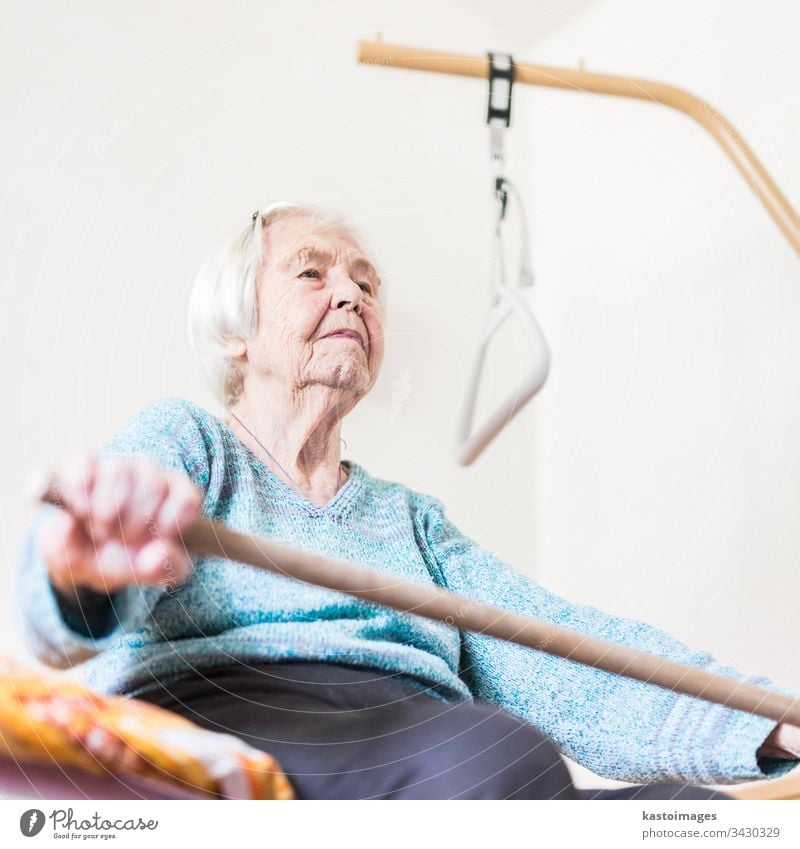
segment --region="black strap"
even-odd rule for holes
[[[513,84],[515,79],[515,64],[510,54],[488,52],[489,68],[488,67],[489,93],[487,115],[487,123],[491,125],[497,125],[501,124],[506,127],[510,126]]]

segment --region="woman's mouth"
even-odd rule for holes
[[[339,331],[336,331],[322,338],[338,338],[351,340],[359,344],[363,349],[364,345],[363,339],[357,331],[351,330],[343,330]]]

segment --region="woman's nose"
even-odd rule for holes
[[[349,304],[358,311],[362,306],[364,293],[359,284],[350,279],[348,275],[343,273],[335,277],[332,286],[332,303],[337,309]]]

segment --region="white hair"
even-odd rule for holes
[[[263,243],[265,230],[274,222],[299,215],[310,218],[312,229],[341,229],[358,243],[362,241],[359,232],[337,212],[330,212],[314,206],[280,201],[254,213],[249,224],[210,253],[196,273],[189,304],[187,329],[192,347],[199,358],[214,394],[227,410],[231,407],[243,389],[243,376],[240,366],[225,348],[226,341],[234,338],[251,339],[257,332],[257,276],[263,262]]]

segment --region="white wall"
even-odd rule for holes
[[[25,477],[36,465],[58,462],[72,448],[98,446],[136,410],[165,394],[188,396],[218,413],[184,337],[189,280],[208,241],[248,220],[254,208],[284,197],[340,208],[368,233],[389,286],[388,352],[380,382],[345,425],[346,453],[373,473],[443,497],[457,524],[478,541],[558,593],[621,615],[641,618],[745,671],[771,675],[783,685],[799,688],[797,590],[799,474],[794,435],[800,420],[798,259],[714,141],[686,117],[655,105],[553,90],[518,89],[510,147],[513,169],[529,193],[537,284],[531,300],[552,347],[552,371],[544,391],[473,467],[463,469],[452,461],[456,416],[487,302],[492,206],[483,85],[478,80],[357,65],[356,42],[381,30],[387,42],[480,55],[490,48],[537,62],[651,78],[685,87],[712,102],[739,130],[789,197],[799,205],[797,58],[791,43],[799,13],[785,0],[755,11],[746,3],[568,2],[548,11],[529,2],[383,2],[333,7],[321,2],[130,4],[110,8],[94,0],[46,15],[19,2],[6,11],[0,38],[2,109],[0,311],[7,451],[0,505],[1,585],[10,611],[15,554],[31,509],[22,496]],[[513,327],[491,356],[482,411],[499,401],[518,377],[524,345]],[[21,652],[19,639],[4,616],[0,644]]]

